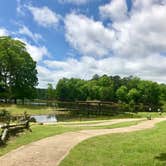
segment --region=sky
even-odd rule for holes
[[[11,36],[24,42],[28,51],[33,59],[37,62],[37,66],[39,83],[38,87],[43,88],[47,87],[48,82],[56,85],[57,81],[64,77],[68,78],[75,77],[73,78],[89,79],[95,74],[101,75],[105,74],[110,75],[119,75],[125,77],[132,75],[148,80],[156,81],[160,83],[166,83],[166,0],[39,0],[0,0],[0,36]]]

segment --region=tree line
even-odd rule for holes
[[[45,91],[47,94],[47,99],[56,99],[62,101],[84,101],[91,100],[110,101],[118,103],[132,103],[139,104],[141,103],[147,105],[159,105],[161,101],[166,101],[166,85],[164,84],[159,84],[155,82],[152,81],[142,80],[140,78],[131,76],[122,78],[119,76],[106,76],[108,75],[98,76],[96,73],[91,80],[86,80],[75,78],[68,79],[66,78],[60,79],[55,90],[51,84],[49,84],[47,91]]]

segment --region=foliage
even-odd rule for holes
[[[119,87],[116,92],[116,96],[118,100],[126,102],[127,100],[127,87],[123,85],[124,86]]]
[[[52,100],[55,99],[55,91],[52,84],[48,84],[47,93],[47,98],[48,100]]]
[[[59,81],[56,87],[56,97],[58,100],[67,101],[73,101],[80,100],[84,101],[89,100],[100,100],[116,102],[120,101],[122,103],[128,103],[128,105],[131,101],[138,105],[142,103],[144,105],[158,106],[159,105],[161,100],[166,101],[166,85],[164,84],[158,84],[155,82],[142,80],[136,77],[131,76],[122,78],[119,76],[110,76],[104,75],[102,76],[94,75],[91,80],[84,80],[72,78],[70,79],[64,78],[60,80]]]
[[[26,49],[25,44],[18,40],[13,39],[10,37],[0,37],[0,91],[3,91],[3,93],[0,93],[0,97],[2,98],[11,99],[18,99],[30,98],[34,96],[35,92],[35,87],[37,84],[38,79],[37,78],[36,62],[34,62],[29,54]]]
[[[9,112],[4,109],[3,109],[1,110],[0,111],[0,122],[7,123],[9,123],[11,118],[11,116]]]

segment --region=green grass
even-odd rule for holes
[[[115,134],[100,136],[93,138],[87,140],[81,143],[71,150],[70,154],[62,161],[61,166],[76,166],[74,165],[85,166],[89,165],[92,166],[148,166],[165,166],[166,164],[166,122],[163,122],[157,125],[155,128],[143,131],[135,132],[131,133]]]
[[[20,105],[16,105],[2,104],[4,105],[0,105],[0,109],[5,109],[11,113],[11,115],[21,115],[25,112],[26,112],[30,115],[37,115],[46,114],[50,114],[54,113],[54,112],[53,108],[45,106],[36,106]]]
[[[26,131],[25,132],[21,134],[16,137],[12,137],[7,143],[5,146],[0,147],[0,156],[1,156],[8,152],[21,146],[47,137],[72,131],[77,131],[85,129],[94,129],[111,128],[124,127],[134,125],[135,125],[140,122],[137,122],[132,121],[130,122],[124,122],[112,125],[107,126],[89,127],[69,127],[61,125],[32,125],[32,132]]]
[[[13,137],[9,140],[5,146],[0,147],[0,156],[5,154],[6,153],[23,145],[39,140],[43,138],[44,138],[55,135],[60,134],[66,132],[78,130],[75,128],[71,128],[59,126],[51,125],[35,125],[31,127],[32,131],[33,132],[26,131],[23,133],[19,133],[21,134],[16,137]]]

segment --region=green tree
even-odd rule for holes
[[[116,94],[117,99],[123,102],[126,102],[127,98],[127,87],[125,86],[121,86],[121,87],[117,89]]]
[[[129,102],[132,101],[136,102],[137,103],[140,97],[140,94],[138,90],[134,88],[130,90],[127,95],[128,97]]]
[[[47,92],[47,98],[48,100],[52,100],[55,99],[55,91],[52,84],[48,83]]]
[[[141,81],[138,85],[138,89],[140,92],[140,99],[142,103],[147,104],[154,105],[158,105],[160,101],[160,92],[159,85],[157,83],[150,81]]]
[[[0,81],[4,88],[6,93],[4,97],[10,99],[16,99],[33,98],[35,94],[35,87],[38,83],[36,66],[36,62],[33,61],[30,55],[27,51],[25,47],[25,44],[18,40],[13,39],[10,37],[0,37]]]

